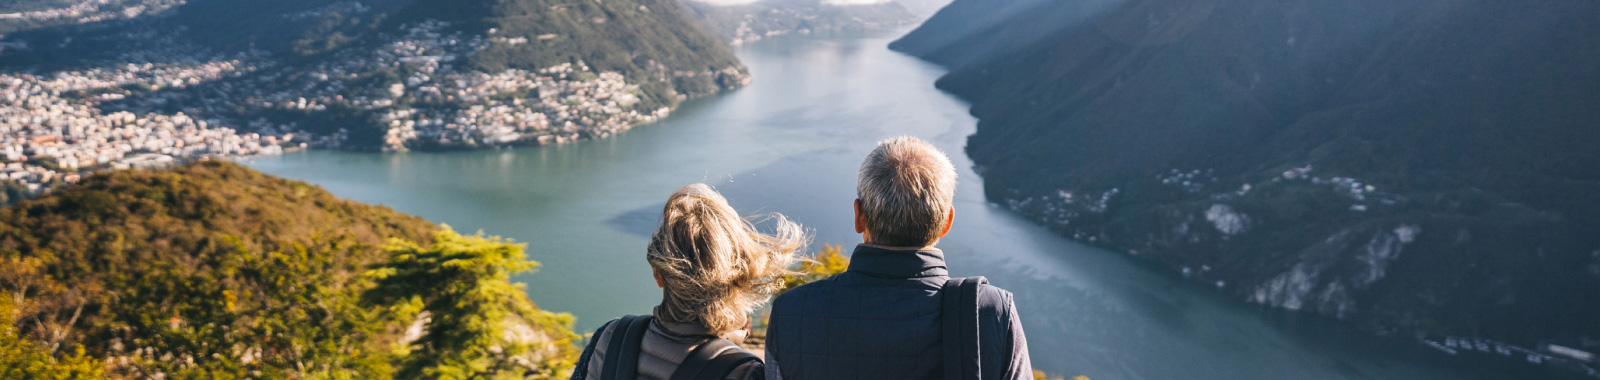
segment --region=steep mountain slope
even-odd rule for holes
[[[960,66],[979,58],[996,56],[1030,44],[1038,39],[1066,29],[1074,28],[1091,16],[1122,2],[1122,0],[1091,0],[1064,2],[1055,2],[1040,0],[992,0],[988,1],[956,1],[939,10],[920,27],[891,43],[890,48],[948,66]]]
[[[16,313],[14,330],[61,355],[80,345],[118,378],[389,378],[394,372],[445,365],[479,366],[462,370],[482,374],[551,370],[572,362],[571,316],[540,311],[504,275],[532,264],[522,260],[521,247],[496,239],[461,236],[413,216],[337,198],[319,187],[269,176],[230,162],[204,161],[169,170],[127,170],[96,175],[52,195],[0,209],[0,293]],[[490,286],[498,296],[482,299],[457,295],[441,298],[435,293]],[[492,328],[492,334],[454,342],[478,327],[459,322],[465,317]],[[429,262],[443,251],[452,263]],[[518,330],[519,341],[504,337],[509,330]],[[497,315],[507,322],[481,321]],[[498,345],[495,356],[483,352]],[[435,349],[454,349],[440,356]]]
[[[1600,195],[1600,64],[1600,2],[1551,0],[1511,4],[1483,0],[1319,1],[1131,0],[1098,10],[1096,2],[1014,2],[1023,13],[989,1],[960,0],[892,47],[953,67],[937,86],[971,101],[980,123],[967,148],[985,179],[986,195],[1071,237],[1150,258],[1250,302],[1329,315],[1383,332],[1413,332],[1491,338],[1531,347],[1544,342],[1600,350],[1600,252]],[[1050,25],[1034,15],[1085,21]]]

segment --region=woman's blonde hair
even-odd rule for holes
[[[662,220],[647,249],[647,260],[661,279],[665,292],[655,316],[667,322],[698,324],[718,335],[744,327],[752,310],[783,284],[781,279],[809,239],[801,227],[778,214],[770,214],[777,231],[770,235],[759,232],[751,222],[739,216],[722,195],[705,184],[691,184],[681,188],[670,197],[663,211]]]

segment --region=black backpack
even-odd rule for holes
[[[979,349],[978,302],[980,285],[989,283],[984,276],[964,278],[950,278],[944,285],[941,292],[941,324],[945,367],[944,380],[975,380],[981,378],[980,364],[982,356]]]
[[[752,361],[759,361],[760,358],[725,339],[715,338],[696,347],[672,373],[670,380],[722,380],[735,369]],[[600,380],[631,380],[637,378],[637,366],[643,338],[653,318],[652,316],[630,316],[620,318],[613,327],[602,369]]]

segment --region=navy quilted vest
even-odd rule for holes
[[[943,377],[942,337],[940,331],[940,290],[948,276],[942,252],[936,249],[901,251],[862,245],[856,248],[847,272],[789,290],[774,300],[767,335],[769,365],[776,362],[784,380],[913,379],[939,379]],[[981,367],[984,379],[997,379],[1010,362],[1009,339],[1001,310],[1010,307],[1011,294],[999,288],[985,284],[979,291],[979,306]]]

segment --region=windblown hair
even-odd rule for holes
[[[957,176],[953,166],[945,154],[927,142],[911,137],[899,137],[881,141],[862,163],[858,176],[858,199],[873,244],[893,246],[920,247],[930,245],[937,241],[949,222],[948,216],[952,208]]]
[[[739,216],[722,195],[705,184],[691,184],[681,188],[670,197],[663,211],[662,220],[648,247],[647,260],[661,278],[665,293],[655,316],[667,322],[699,324],[718,335],[745,327],[752,311],[783,285],[782,277],[795,260],[796,252],[803,250],[809,239],[801,227],[778,214],[770,215],[777,231],[771,235],[758,232],[753,223]]]

